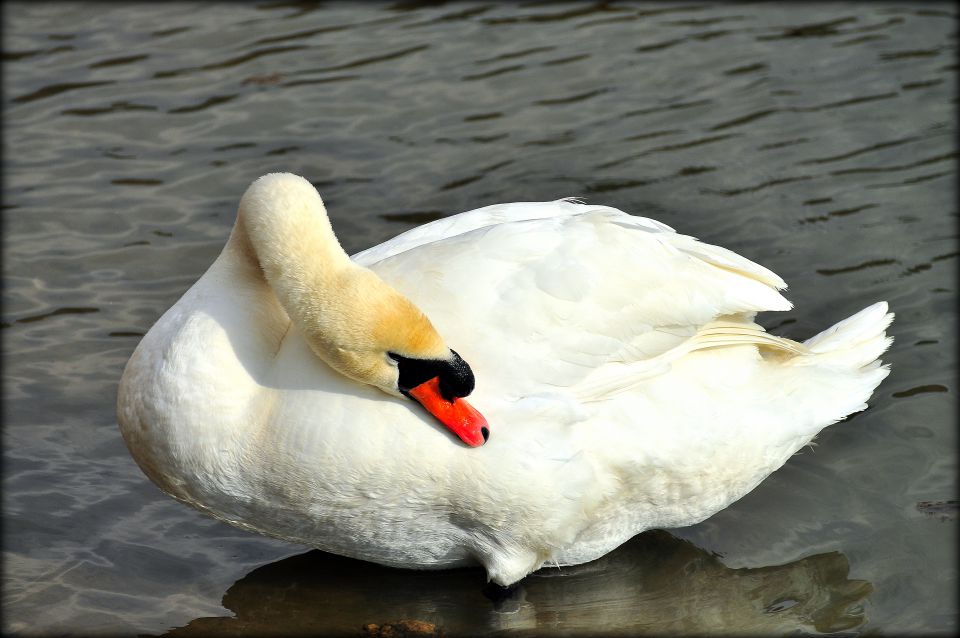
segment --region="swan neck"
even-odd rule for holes
[[[320,196],[309,182],[301,178],[269,179],[275,176],[267,176],[253,183],[241,200],[237,220],[229,245],[249,263],[258,267],[258,275],[264,279],[289,317],[308,338],[312,348],[320,355],[328,348],[323,347],[324,333],[331,331],[329,311],[336,303],[344,273],[356,268],[337,240]]]
[[[250,250],[273,287],[285,288],[294,283],[305,283],[318,277],[326,278],[352,263],[335,236],[323,202],[312,186],[300,192],[278,189],[265,194],[251,187],[241,201],[235,232],[240,243],[248,242]]]
[[[255,181],[241,199],[237,222],[231,241],[231,251],[246,256],[248,263],[259,266],[259,272],[251,267],[250,276],[262,277],[314,353],[345,376],[380,388],[389,393],[396,393],[397,368],[389,362],[388,352],[423,358],[447,358],[450,354],[441,337],[418,308],[371,271],[354,263],[342,249],[334,234],[320,196],[307,180],[290,174],[270,174]]]

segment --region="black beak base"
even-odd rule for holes
[[[473,390],[475,386],[475,379],[470,367],[455,351],[451,350],[452,358],[448,360],[411,358],[393,353],[387,354],[398,363],[399,375],[398,384],[400,392],[407,396],[410,390],[435,377],[439,377],[439,386],[441,395],[448,401],[452,401],[456,398],[468,396]]]

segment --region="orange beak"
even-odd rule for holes
[[[489,429],[486,419],[463,398],[459,398],[449,401],[442,396],[439,389],[439,377],[435,377],[410,390],[408,394],[416,400],[436,418],[468,445],[472,447],[477,447],[484,444],[489,436]]]

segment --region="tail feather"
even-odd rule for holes
[[[595,370],[570,390],[583,402],[603,400],[635,387],[647,380],[670,371],[673,362],[694,351],[733,346],[752,345],[782,353],[775,361],[783,369],[808,366],[821,368],[822,372],[812,378],[821,380],[829,386],[836,383],[834,390],[846,389],[836,401],[822,401],[815,404],[823,408],[823,416],[816,419],[819,427],[866,407],[865,400],[889,372],[889,366],[882,365],[879,358],[894,340],[884,332],[894,318],[886,302],[878,302],[842,321],[802,343],[766,333],[763,328],[755,324],[721,320],[708,323],[684,342],[655,357],[629,363],[612,362]],[[833,393],[828,387],[823,387],[824,396]]]
[[[894,318],[894,314],[888,312],[888,305],[886,301],[876,303],[841,321],[804,342],[806,346],[814,352],[826,352],[849,346],[874,337],[882,335]]]
[[[878,302],[827,329],[804,342],[804,345],[816,356],[810,357],[810,361],[794,360],[793,363],[801,365],[813,362],[852,369],[860,369],[874,364],[877,360],[891,345],[893,338],[886,335],[886,331],[895,315],[888,312],[888,303]]]
[[[894,317],[886,302],[878,302],[827,329],[804,342],[812,355],[791,358],[784,363],[788,366],[810,366],[818,369],[818,384],[813,387],[817,393],[817,401],[811,401],[811,433],[850,414],[865,409],[869,398],[880,383],[890,372],[889,365],[883,365],[879,358],[889,347],[893,340],[885,332]]]
[[[796,365],[828,364],[857,369],[870,365],[891,345],[893,339],[884,333],[895,315],[888,312],[888,303],[878,302],[827,329],[802,343],[767,333],[757,325],[717,320],[705,325],[689,342],[690,350],[750,343],[796,355],[790,362]]]

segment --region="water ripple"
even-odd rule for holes
[[[866,189],[872,189],[895,188],[901,187],[937,179],[943,177],[956,175],[956,171],[941,171],[922,175],[903,179],[902,181],[876,184],[868,184],[863,187]]]
[[[780,109],[772,108],[774,109],[766,109],[758,111],[723,122],[713,126],[708,130],[720,130],[733,127],[738,126],[762,119],[774,114],[780,112]]]
[[[785,39],[798,38],[823,37],[837,35],[845,32],[837,29],[837,27],[857,21],[857,18],[852,16],[846,16],[828,21],[788,27],[783,27],[780,33],[773,35],[768,35],[758,36],[757,39],[763,41],[769,41]]]
[[[504,116],[502,112],[492,112],[488,113],[481,113],[464,116],[463,121],[465,122],[470,122],[481,121],[500,118]]]
[[[585,53],[546,61],[540,64],[545,67],[565,65],[583,60],[589,59],[592,55]]]
[[[70,314],[86,314],[100,312],[100,308],[82,307],[62,307],[51,311],[35,315],[28,316],[15,319],[11,322],[3,321],[3,327],[8,327],[15,323],[31,323],[44,320],[51,317]]]
[[[536,13],[523,15],[507,16],[496,18],[482,18],[482,22],[489,25],[494,25],[524,23],[543,23],[568,20],[574,18],[601,13],[625,13],[629,9],[611,7],[606,3],[598,3],[586,7],[574,8],[555,13]]]
[[[250,52],[221,61],[198,66],[159,71],[155,72],[153,77],[159,79],[171,78],[200,71],[215,70],[229,68],[241,65],[252,60],[267,56],[303,50],[309,48],[304,45],[290,45],[288,46],[268,47]]]
[[[477,60],[476,64],[480,65],[489,64],[498,61],[519,58],[542,52],[553,51],[557,47],[551,46],[537,46],[539,47],[528,48],[502,53],[492,57]]]
[[[97,62],[89,64],[88,67],[93,69],[131,64],[143,61],[149,58],[149,55],[145,54],[141,54],[137,55],[134,55],[110,58]]]
[[[26,51],[4,51],[0,56],[0,60],[7,61],[19,61],[38,56],[45,56],[60,53],[74,51],[75,47],[68,45],[59,46],[43,49],[38,49]]]
[[[843,274],[860,271],[869,268],[873,268],[895,264],[900,262],[897,259],[885,258],[883,259],[877,259],[869,260],[853,266],[829,269],[817,269],[816,272],[820,274],[830,276],[839,274]]]
[[[482,179],[489,174],[498,169],[514,163],[513,159],[499,162],[478,170],[477,173],[466,177],[450,181],[440,186],[441,191],[457,189]]]
[[[755,185],[732,189],[703,189],[704,192],[714,193],[726,196],[733,196],[745,193],[752,193],[774,186],[813,179],[813,176],[807,175],[779,178],[765,181]]]
[[[562,105],[585,101],[602,94],[609,92],[610,89],[602,88],[569,96],[553,98],[546,98],[534,101],[534,104],[543,106]]]
[[[939,384],[928,384],[919,386],[902,391],[894,392],[891,396],[898,398],[904,398],[926,393],[945,393],[949,391],[947,387]]]
[[[525,65],[511,65],[487,71],[463,76],[461,80],[469,81],[485,79],[525,69]]]
[[[710,136],[680,143],[659,146],[634,154],[599,164],[594,167],[597,169],[605,169],[620,165],[629,161],[653,154],[682,150],[714,143],[725,140],[734,136],[734,134],[724,134],[720,135]]]
[[[813,223],[829,221],[833,217],[843,217],[856,214],[864,210],[869,210],[880,205],[876,203],[868,203],[863,205],[829,211],[825,215],[808,217],[800,221],[800,223]],[[822,199],[808,200],[803,204],[817,204],[832,201],[829,197]]]
[[[238,97],[238,94],[230,95],[217,95],[209,97],[197,104],[169,109],[166,113],[175,114],[191,113],[208,109],[212,107],[232,101]]]
[[[352,69],[398,59],[409,55],[429,49],[430,45],[424,44],[406,48],[388,53],[359,58],[342,64],[301,71],[298,73],[323,73],[348,69]]]
[[[847,159],[878,150],[918,141],[922,137],[916,136],[912,136],[904,138],[876,143],[868,146],[856,149],[837,155],[806,160],[799,162],[800,165],[829,163]]]
[[[873,167],[859,167],[836,170],[831,172],[832,175],[843,175],[867,173],[873,173],[892,172],[906,170],[921,166],[938,163],[960,157],[960,153],[955,152],[942,154],[932,157],[922,159],[905,164],[891,166]]]
[[[126,111],[156,111],[158,107],[151,105],[133,103],[126,101],[112,102],[109,106],[98,107],[78,108],[66,109],[62,110],[60,114],[67,115],[73,115],[86,117],[103,115],[111,113],[116,113]]]
[[[18,96],[11,99],[15,103],[26,103],[58,95],[69,91],[114,84],[114,81],[106,80],[108,81],[70,82],[50,85],[41,88],[30,93]]]
[[[734,68],[723,71],[724,75],[736,75],[750,73],[757,71],[765,70],[769,69],[769,65],[761,62],[762,63],[754,63],[736,67]]]
[[[938,47],[931,49],[921,49],[898,51],[883,53],[879,54],[882,61],[898,60],[907,58],[926,57],[931,57],[939,55],[942,49]]]
[[[256,40],[255,44],[272,44],[280,42],[310,38],[316,35],[329,33],[333,33],[350,29],[351,25],[336,25],[334,26],[326,26],[318,28],[299,31],[288,33],[282,35],[266,37]]]

